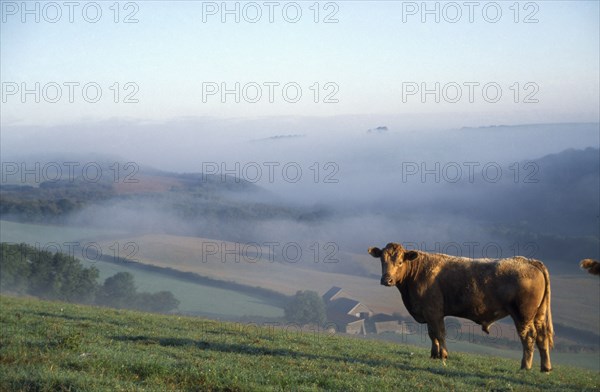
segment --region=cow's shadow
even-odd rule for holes
[[[85,316],[73,315],[66,313],[54,313],[42,311],[29,311],[27,313],[44,318],[53,318],[62,319],[70,321],[74,321],[85,322],[87,321],[96,323],[100,321],[103,323],[106,323],[118,326],[122,326],[128,323],[124,322],[113,320],[108,321],[97,317],[89,317]]]
[[[225,353],[233,353],[256,356],[268,356],[292,358],[302,358],[313,360],[332,361],[346,363],[357,363],[372,366],[381,366],[419,372],[426,372],[434,374],[460,378],[469,377],[478,377],[485,381],[489,380],[490,375],[475,371],[471,373],[440,366],[430,366],[434,363],[439,364],[438,360],[431,360],[427,365],[417,366],[407,363],[412,357],[409,353],[395,353],[401,361],[362,358],[358,357],[349,357],[309,353],[290,349],[264,347],[259,345],[216,342],[184,338],[139,336],[130,336],[120,335],[110,337],[116,341],[133,342],[144,344],[155,344],[165,347],[173,347],[192,346],[202,350],[207,350]],[[506,375],[494,375],[495,379],[523,386],[538,386],[534,379],[530,381],[523,378],[524,371],[515,370],[514,377]]]
[[[305,358],[311,360],[321,360],[343,362],[360,363],[372,366],[398,366],[397,362],[385,360],[367,359],[352,357],[346,357],[309,353],[290,349],[272,348],[257,345],[232,343],[215,342],[202,340],[197,340],[186,338],[156,337],[142,336],[125,336],[121,335],[110,337],[115,340],[135,342],[143,344],[157,344],[164,347],[170,347],[193,346],[199,349],[228,353],[235,353],[249,355],[261,356],[265,355],[278,357]],[[412,370],[421,370],[416,367]]]

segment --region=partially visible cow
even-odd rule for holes
[[[580,262],[580,267],[583,269],[587,270],[589,274],[596,275],[600,275],[600,264],[598,261],[591,259],[585,259]]]
[[[388,243],[384,249],[369,248],[368,253],[381,260],[382,270],[381,285],[396,286],[401,294],[405,307],[418,323],[427,323],[429,337],[432,341],[431,358],[447,359],[444,316],[454,316],[469,319],[481,325],[484,332],[488,333],[491,324],[509,314],[513,319],[523,346],[521,369],[531,369],[535,342],[540,352],[542,372],[551,372],[550,349],[553,345],[553,326],[550,306],[551,298],[549,273],[542,262],[518,256],[501,260],[472,259],[408,250],[395,243]]]

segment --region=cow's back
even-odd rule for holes
[[[502,259],[472,259],[447,257],[441,265],[435,278],[435,285],[443,298],[444,314],[468,318],[477,322],[499,319],[509,314],[511,307],[519,307],[523,299],[540,304],[543,297],[545,284],[543,272],[536,265],[540,261],[517,257]]]

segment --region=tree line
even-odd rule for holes
[[[60,252],[54,253],[38,249],[26,244],[14,244],[2,242],[0,246],[0,291],[33,296],[45,299],[131,309],[155,312],[166,312],[176,309],[180,303],[170,291],[161,291],[156,293],[138,292],[132,274],[127,272],[120,272],[106,279],[101,285],[98,281],[99,272],[95,267],[85,268],[78,259]]]

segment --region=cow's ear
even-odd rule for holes
[[[418,252],[414,251],[408,251],[406,252],[405,252],[403,257],[404,261],[411,261],[417,258],[418,256]]]
[[[375,258],[380,258],[382,253],[382,250],[376,247],[371,247],[368,249],[368,253]]]

